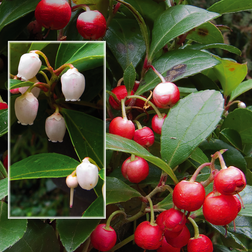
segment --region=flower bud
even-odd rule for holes
[[[38,107],[38,101],[36,97],[30,92],[27,92],[16,98],[14,106],[15,110],[15,113],[18,120],[18,123],[20,123],[23,125],[28,125],[26,124],[32,125],[37,115]]]
[[[47,140],[54,142],[63,142],[64,134],[65,136],[66,126],[65,121],[63,117],[59,112],[56,112],[54,113],[46,119],[45,124],[45,131],[49,139]]]
[[[42,64],[41,60],[39,59],[39,55],[33,52],[28,53],[24,54],[23,54],[20,59],[18,67],[18,72],[17,77],[20,77],[22,81],[26,81],[36,76],[36,75],[40,69],[40,68]]]
[[[66,101],[75,101],[79,100],[79,99],[83,93],[85,88],[85,78],[83,74],[79,73],[77,69],[75,68],[71,69],[69,69],[61,76],[62,90],[63,93]]]
[[[95,165],[91,163],[90,164],[89,158],[84,158],[81,164],[78,165],[76,169],[76,173],[78,182],[81,188],[85,189],[86,190],[90,190],[94,188],[98,182],[98,167]]]
[[[73,174],[71,174],[67,176],[66,181],[66,185],[70,188],[76,188],[78,186],[78,182],[77,177],[72,175]]]

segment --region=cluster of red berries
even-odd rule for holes
[[[35,17],[39,25],[47,29],[54,30],[58,30],[62,29],[70,22],[71,16],[72,11],[76,10],[78,6],[74,6],[73,9],[66,0],[41,0],[36,7],[35,12]],[[85,5],[86,11],[81,13],[77,18],[76,27],[79,33],[83,38],[92,40],[96,40],[103,37],[106,32],[106,20],[104,16],[100,12],[96,10],[90,10],[88,6]],[[79,7],[83,7],[82,5]]]

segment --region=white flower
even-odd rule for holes
[[[65,100],[68,101],[75,101],[79,100],[79,99],[83,93],[85,88],[85,78],[83,74],[79,73],[77,69],[75,68],[71,69],[68,69],[61,77],[62,91],[65,97]]]

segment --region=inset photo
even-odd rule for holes
[[[87,218],[98,219],[105,218],[105,176],[104,162],[105,156],[105,125],[104,121],[105,73],[105,42],[67,42],[63,41],[45,42],[19,42],[13,41],[8,43],[9,65],[9,131],[8,151],[9,155],[9,190],[8,215],[9,219],[22,218],[72,218]]]

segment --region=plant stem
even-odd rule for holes
[[[53,69],[49,62],[49,61],[46,55],[42,52],[38,50],[33,50],[35,51],[31,51],[29,52],[33,52],[43,57],[48,68],[48,69],[52,74],[53,70]]]
[[[146,196],[147,200],[148,199],[151,211],[151,216],[150,223],[153,227],[155,224],[154,213],[152,200],[151,199],[149,196]]]
[[[189,181],[192,182],[196,181],[197,176],[202,169],[207,166],[210,166],[211,164],[211,162],[207,162],[209,163],[204,163],[198,167],[194,173]]]
[[[120,214],[120,213],[124,215],[126,219],[126,213],[125,212],[121,210],[116,210],[118,211],[115,211],[111,214],[107,220],[105,228],[106,230],[110,230],[110,225],[111,221],[115,215]]]
[[[134,120],[133,122],[136,123],[138,129],[142,129],[143,128],[141,124],[138,120]]]
[[[194,231],[194,237],[195,239],[199,238],[199,229],[197,223],[190,217],[188,217],[188,219],[191,223],[193,225]]]
[[[126,97],[123,99],[121,99],[121,105],[122,113],[122,117],[123,119],[127,119],[125,107],[125,103]]]
[[[64,64],[57,69],[53,71],[55,75],[59,76],[59,75],[65,68],[69,67],[70,69],[74,69],[75,68],[72,64],[68,63]]]
[[[134,234],[132,234],[132,235],[128,237],[121,242],[115,245],[111,250],[113,252],[122,247],[128,243],[134,240]]]
[[[164,84],[166,81],[162,75],[160,75],[162,74],[158,72],[153,65],[150,65],[150,67],[161,80]]]

